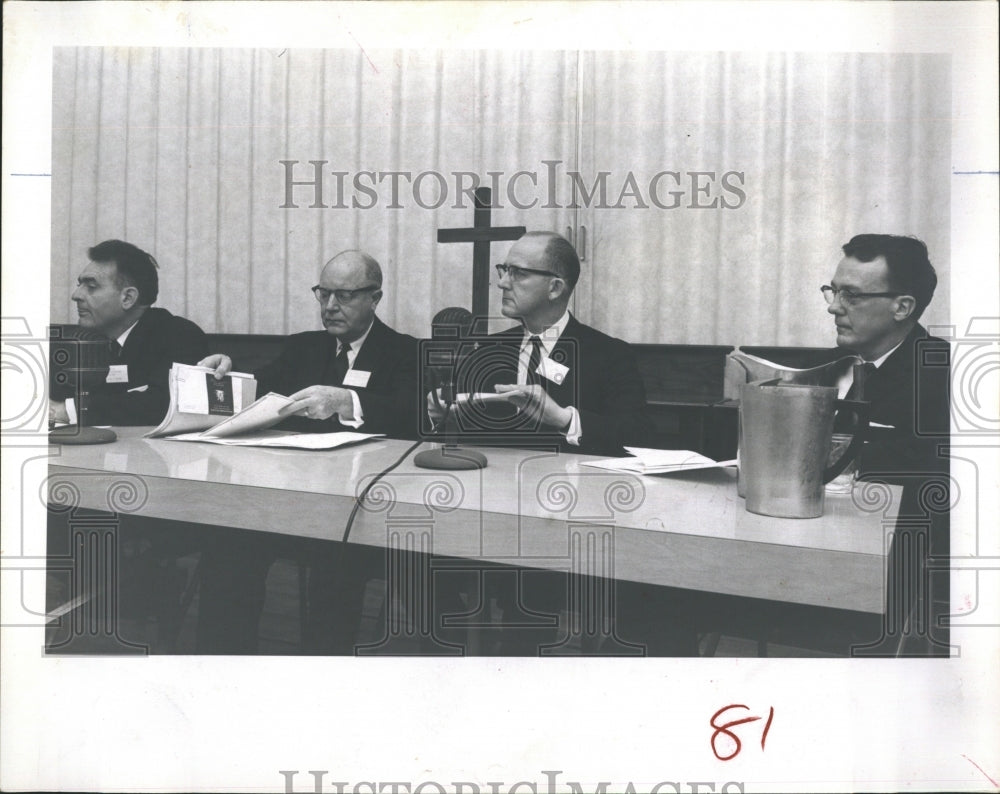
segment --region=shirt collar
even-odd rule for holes
[[[570,317],[570,313],[567,309],[556,323],[548,327],[538,334],[531,334],[525,326],[521,349],[523,350],[530,345],[530,338],[536,335],[540,338],[541,344],[547,355],[551,354],[552,350],[565,330]]]
[[[359,351],[367,338],[374,324],[374,317],[371,323],[363,334],[357,339],[347,344],[349,351]],[[343,344],[338,338],[337,343],[337,352],[339,353]]]
[[[881,356],[871,362],[875,367],[876,369],[880,368],[890,355],[896,351],[902,344],[905,338],[891,349]]]

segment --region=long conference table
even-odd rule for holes
[[[587,456],[539,450],[483,448],[490,462],[484,470],[434,471],[417,468],[411,456],[373,487],[353,520],[347,544],[412,550],[454,565],[496,564],[524,569],[548,569],[712,593],[872,613],[883,613],[888,552],[900,495],[898,487],[857,482],[852,494],[826,494],[824,516],[813,519],[781,519],[749,513],[737,492],[734,469],[712,469],[657,476],[642,476],[586,467]],[[116,428],[117,442],[90,446],[52,445],[47,497],[52,505],[341,542],[357,496],[373,477],[395,462],[411,442],[383,438],[329,451],[239,447],[142,437],[149,428]]]

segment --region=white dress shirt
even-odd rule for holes
[[[526,385],[528,381],[528,365],[532,349],[531,338],[536,335],[540,340],[543,358],[549,358],[555,346],[569,321],[570,315],[567,309],[557,322],[538,333],[533,334],[525,327],[519,355],[517,381],[518,385]],[[571,421],[564,434],[568,443],[574,446],[579,446],[581,435],[581,423],[579,413],[575,406],[567,406],[572,414]]]
[[[340,423],[346,426],[358,429],[364,422],[362,409],[359,397],[356,391],[349,387],[341,387],[348,389],[352,398],[354,419],[347,419],[338,415]],[[349,373],[353,367],[356,359],[374,324],[374,319],[362,336],[348,344],[347,360]],[[337,355],[341,352],[343,344],[338,339],[337,346]]]

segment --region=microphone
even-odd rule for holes
[[[444,433],[444,442],[441,447],[420,452],[414,459],[414,464],[421,468],[452,470],[484,468],[487,464],[486,456],[476,451],[459,449],[456,443],[448,438],[448,420],[456,398],[456,374],[464,357],[463,342],[469,337],[473,322],[473,315],[466,309],[459,307],[448,307],[439,311],[432,320],[432,339],[424,345],[424,354],[421,361],[425,390],[441,391],[441,399],[445,406],[445,413],[440,425]]]
[[[448,307],[439,311],[432,320],[432,343],[427,353],[432,362],[427,370],[434,382],[434,389],[441,388],[443,400],[446,406],[451,406],[455,399],[455,376],[459,366],[459,349],[461,341],[467,338],[472,327],[473,317],[470,311],[461,307]]]

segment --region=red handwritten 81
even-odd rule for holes
[[[710,724],[714,731],[711,737],[711,744],[712,750],[718,760],[725,761],[733,759],[739,754],[742,748],[742,744],[738,736],[731,729],[743,724],[761,720],[761,716],[749,716],[731,720],[723,723],[718,722],[719,718],[726,712],[735,709],[749,710],[746,705],[738,704],[732,704],[718,710],[710,720]],[[729,755],[721,755],[716,743],[721,734],[725,736],[736,746]],[[774,708],[771,707],[761,736],[760,745],[763,752],[766,741],[774,716]]]

